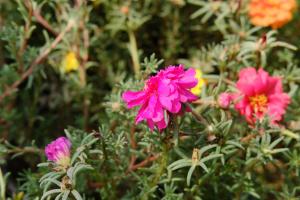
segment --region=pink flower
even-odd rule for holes
[[[282,82],[280,77],[271,77],[267,72],[262,69],[256,70],[255,68],[249,67],[240,71],[239,75],[239,79],[236,85],[239,92],[232,95],[235,102],[235,109],[239,111],[243,115],[244,115],[249,123],[255,123],[256,120],[262,120],[266,115],[271,119],[271,123],[275,123],[281,120],[285,112],[287,107],[290,102],[290,98],[287,94],[283,92],[282,86]]]
[[[65,137],[59,137],[46,146],[45,151],[46,157],[47,155],[48,160],[52,161],[60,165],[64,166],[68,166],[68,165],[70,161],[70,154],[71,142]]]
[[[155,125],[160,130],[166,128],[169,122],[169,113],[179,114],[182,109],[182,104],[196,100],[197,96],[193,95],[190,91],[190,89],[196,86],[198,81],[195,77],[195,70],[191,68],[185,72],[183,65],[177,66],[170,66],[165,69],[158,72],[157,75],[151,77],[146,81],[144,89],[141,91],[133,92],[135,91],[127,91],[123,93],[122,98],[127,104],[127,107],[130,108],[137,106],[141,106],[136,118],[135,122],[138,123],[144,120],[146,120],[151,130],[153,130]]]
[[[220,107],[224,108],[228,108],[233,99],[232,95],[230,93],[224,92],[225,93],[221,93],[218,99],[218,103],[220,106]]]

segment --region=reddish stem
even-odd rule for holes
[[[141,162],[132,166],[130,169],[130,171],[133,171],[139,168],[143,167],[156,160],[159,158],[160,154],[156,154],[158,155],[151,156],[147,158]]]

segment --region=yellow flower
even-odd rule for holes
[[[20,192],[16,194],[15,193],[13,199],[16,200],[22,200],[24,197],[24,193],[22,192]]]
[[[64,57],[61,63],[61,67],[63,71],[64,72],[68,73],[69,72],[77,70],[79,67],[79,62],[76,57],[76,54],[75,53],[71,51],[72,52],[68,52]]]
[[[191,90],[192,93],[198,96],[199,95],[201,94],[202,88],[205,83],[205,81],[202,77],[202,71],[199,69],[194,70],[196,71],[196,72],[195,76],[198,81],[198,84],[193,88]]]
[[[250,18],[251,23],[257,26],[270,26],[274,29],[276,29],[281,27],[287,23],[292,20],[293,14],[293,13],[296,9],[297,5],[296,0],[251,0],[249,5],[249,9],[248,13]]]

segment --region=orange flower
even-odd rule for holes
[[[291,20],[293,16],[293,12],[296,8],[297,7],[296,0],[251,0],[250,2],[249,9],[248,13],[250,17],[251,23],[257,26],[270,26],[274,29],[280,28]]]

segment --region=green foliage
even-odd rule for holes
[[[14,0],[10,1],[0,0],[0,167],[0,199],[20,200],[24,199],[75,199],[79,200],[106,199],[162,199],[166,200],[185,199],[256,199],[293,200],[300,199],[300,99],[299,36],[299,13],[295,13],[294,20],[279,30],[252,26],[247,13],[248,1],[184,0],[123,0]],[[179,116],[172,116],[170,124],[165,131],[150,130],[145,123],[134,124],[137,108],[128,110],[121,97],[125,90],[141,90],[147,78],[166,66],[180,64],[202,70],[205,83],[198,100],[188,106],[192,111]],[[267,118],[251,126],[232,108],[222,109],[217,102],[220,93],[226,91],[236,91],[235,84],[240,70],[248,66],[262,67],[272,75],[281,76],[284,90],[292,99],[283,120],[279,126],[272,125]],[[63,134],[72,141],[71,162],[69,167],[63,168],[45,158],[44,147],[54,139]],[[69,71],[64,68],[64,61],[75,68]],[[74,57],[66,57],[70,52]]]

